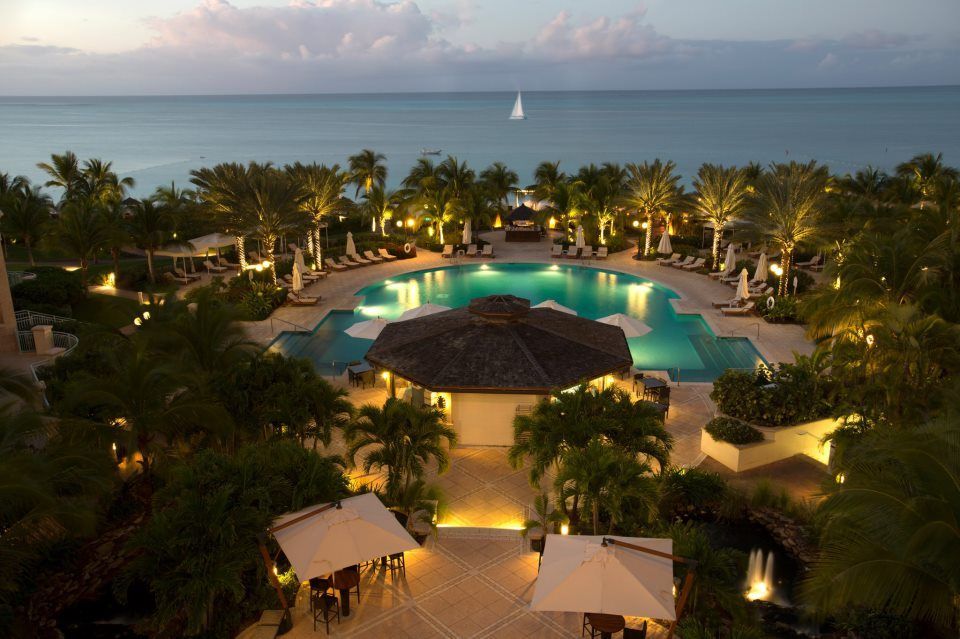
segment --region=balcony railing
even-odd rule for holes
[[[24,271],[8,271],[8,277],[9,285],[12,287],[24,281],[34,280],[38,277],[35,273]]]
[[[44,313],[39,313],[28,310],[20,310],[15,313],[18,331],[28,331],[35,326],[42,325],[48,325],[55,326],[67,323],[77,323],[75,319],[68,317]]]

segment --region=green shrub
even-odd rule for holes
[[[782,296],[778,297],[773,297],[774,303],[773,308],[767,307],[767,301],[771,297],[764,297],[758,301],[757,309],[761,317],[769,323],[797,323],[800,321],[797,297],[793,296]]]
[[[140,263],[122,264],[119,274],[117,274],[116,283],[117,288],[139,291],[144,289],[149,283],[149,272],[146,262]],[[155,259],[154,267],[157,275],[162,271]]]
[[[764,439],[763,435],[760,431],[746,423],[734,418],[724,417],[717,417],[708,422],[705,428],[706,432],[712,436],[716,441],[722,441],[737,445],[743,445],[758,442]]]
[[[754,371],[727,370],[715,380],[711,397],[723,414],[754,424],[764,426],[779,426],[799,423],[827,417],[831,414],[832,398],[836,391],[834,382],[814,367],[813,361],[808,358],[800,358],[796,364],[779,364],[773,369],[762,367]]]
[[[11,292],[14,299],[15,307],[20,308],[27,308],[30,304],[35,311],[40,305],[62,309],[69,309],[84,298],[85,292],[81,284],[79,271],[69,272],[57,267],[41,267],[33,267],[30,271],[37,275],[36,279],[23,281],[12,288]]]
[[[806,271],[797,269],[793,269],[787,279],[789,290],[793,295],[793,277],[796,276],[798,280],[797,294],[802,294],[812,289],[816,285],[816,281],[810,273]],[[766,282],[768,286],[772,286],[777,291],[779,284],[779,277],[772,273],[768,273]]]

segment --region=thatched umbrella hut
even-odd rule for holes
[[[409,387],[412,401],[444,404],[462,443],[474,445],[511,445],[513,441],[512,423],[515,416],[529,410],[535,403],[555,389],[565,389],[586,382],[604,385],[609,375],[629,368],[633,361],[622,329],[547,308],[531,308],[528,300],[509,295],[496,295],[472,300],[469,306],[387,325],[366,355],[368,362],[389,373],[390,392],[395,392],[398,383]]]

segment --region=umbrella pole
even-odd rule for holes
[[[677,605],[675,618],[670,625],[668,631],[667,639],[672,639],[674,635],[675,630],[687,601],[694,580],[695,566],[691,566],[685,577]]]

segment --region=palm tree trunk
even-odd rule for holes
[[[272,284],[277,285],[277,274],[274,256],[274,247],[277,239],[270,237],[265,237],[263,243],[267,261],[270,263],[270,269]]]
[[[238,233],[235,242],[238,260],[241,270],[245,270],[248,266],[245,253],[245,243],[243,235]]]
[[[712,247],[712,267],[714,271],[719,271],[719,251],[723,225],[715,223]]]
[[[148,270],[149,279],[152,284],[156,284],[156,280],[155,273],[153,263],[153,250],[146,250]]]
[[[80,261],[81,271],[81,285],[86,292],[87,283],[88,258],[86,257],[81,257]]]
[[[113,259],[114,269],[114,280],[118,279],[120,272],[120,265],[119,260],[120,256],[120,252],[118,248],[112,248],[111,251]]]
[[[314,259],[316,258],[313,228],[311,228],[307,233],[307,250]]]
[[[314,259],[318,268],[320,268],[322,261],[322,256],[321,237],[319,223],[318,223],[313,230],[314,238],[314,245],[315,251],[313,254]]]
[[[599,522],[599,506],[596,499],[594,499],[591,510],[592,510],[592,526],[593,534],[596,535],[598,534]]]
[[[35,266],[35,262],[33,253],[32,248],[32,243],[29,237],[25,237],[25,244],[28,255],[29,262],[31,266]]]
[[[781,266],[782,272],[780,276],[780,280],[778,290],[778,295],[783,296],[787,295],[789,291],[789,278],[792,259],[792,249],[788,249],[786,246],[782,246]]]
[[[647,225],[645,238],[644,251],[644,256],[648,255],[650,251],[651,246],[652,234],[652,212],[647,212]]]

